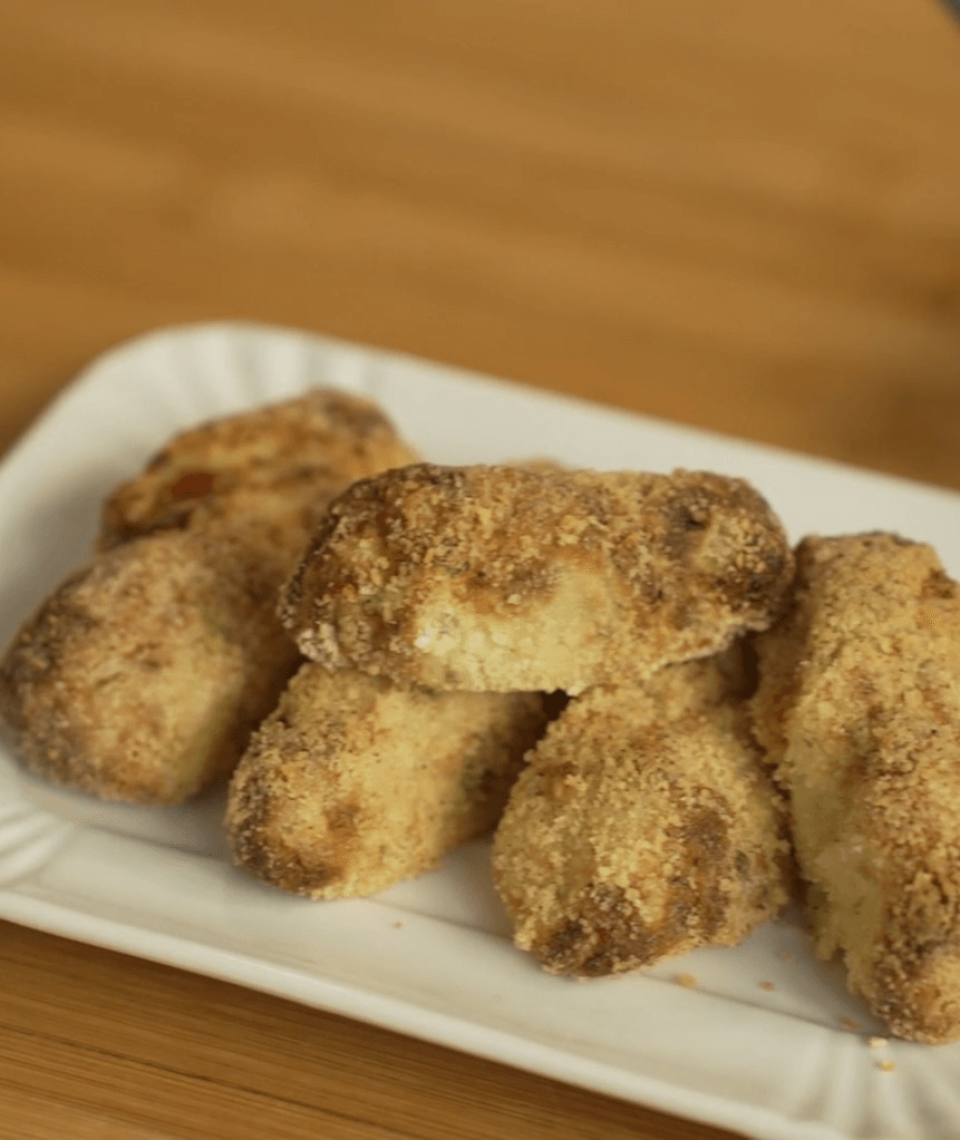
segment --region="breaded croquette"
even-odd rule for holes
[[[793,836],[801,873],[808,882],[808,904],[820,955],[843,954],[850,987],[896,1035],[920,1042],[944,1042],[960,1037],[960,587],[947,577],[932,548],[885,533],[831,538],[807,537],[797,549],[798,578],[795,604],[779,625],[757,639],[761,683],[752,704],[756,732],[790,798]]]
[[[402,690],[381,679],[348,670],[333,673],[307,662],[291,682],[277,708],[256,733],[230,784],[226,827],[236,864],[280,889],[320,899],[367,895],[437,867],[442,855],[454,845],[489,831],[498,819],[524,754],[542,734],[546,719],[540,694],[437,693],[421,689]]]
[[[222,537],[215,543],[199,534],[166,532],[114,548],[65,581],[21,630],[0,667],[0,714],[15,747],[31,769],[63,785],[132,803],[179,803],[234,768],[253,727],[271,710],[300,657],[272,613],[275,583]]]
[[[596,683],[636,683],[668,663],[717,652],[744,630],[765,628],[780,610],[792,575],[792,557],[782,527],[760,495],[743,481],[711,474],[679,471],[670,476],[627,472],[537,471],[508,467],[449,468],[421,464],[359,482],[332,504],[282,597],[281,614],[305,655],[333,668],[349,665],[406,684],[475,691],[562,690],[575,694]]]
[[[515,928],[515,944],[533,953],[548,972],[589,977],[633,971],[703,946],[734,946],[777,913],[788,899],[790,863],[782,801],[748,734],[737,669],[730,671],[729,660],[715,658],[666,668],[640,687],[596,687],[572,701],[532,753],[514,788],[494,840],[494,873],[497,889]]]
[[[356,477],[415,458],[379,411],[365,400],[319,389],[303,397],[206,424],[175,438],[141,473],[119,488],[104,506],[98,552],[89,566],[68,580],[24,627],[0,665],[0,717],[28,765],[53,779],[111,799],[163,803],[179,802],[229,772],[242,754],[250,729],[269,711],[300,657],[276,618],[277,594],[326,504]]]
[[[149,463],[144,471],[120,486],[105,502],[101,515],[100,550],[157,530],[189,527],[207,532],[239,527],[248,530],[248,540],[268,557],[295,557],[331,497],[355,480],[394,467],[416,462],[417,454],[400,439],[380,409],[365,399],[330,389],[314,389],[305,395],[209,422],[175,436]]]

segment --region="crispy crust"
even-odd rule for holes
[[[575,700],[545,734],[515,786],[494,840],[494,875],[499,894],[514,923],[516,945],[534,954],[548,972],[589,977],[636,970],[702,946],[733,946],[774,915],[787,900],[790,866],[781,797],[765,771],[747,732],[742,704],[729,696],[730,675],[714,659],[667,668],[639,688],[594,688]]]
[[[178,802],[229,772],[241,755],[252,727],[270,710],[300,657],[275,615],[277,593],[325,506],[355,478],[415,458],[378,409],[363,399],[320,389],[305,396],[210,423],[177,436],[140,474],[120,487],[104,505],[97,553],[89,566],[61,585],[20,632],[0,666],[0,720],[30,767],[58,782],[112,799],[157,803]]]
[[[791,798],[794,839],[801,871],[807,879],[819,952],[826,957],[843,952],[850,986],[897,1035],[918,1041],[939,1042],[960,1038],[960,589],[947,577],[932,548],[880,533],[826,539],[809,537],[798,547],[798,589],[792,610],[777,627],[757,639],[761,681],[752,705],[756,731]]]
[[[538,694],[447,694],[395,688],[386,681],[348,670],[333,674],[308,662],[292,681],[275,712],[263,724],[231,780],[226,823],[235,863],[269,884],[317,899],[367,895],[436,867],[445,850],[490,830],[498,819],[525,751],[536,742],[547,720]]]
[[[98,545],[101,550],[157,530],[191,528],[208,532],[239,527],[247,529],[247,543],[255,543],[266,557],[276,557],[277,548],[294,558],[331,498],[353,481],[392,467],[415,462],[418,456],[399,438],[383,413],[372,402],[334,390],[317,389],[299,397],[210,422],[175,436],[150,462],[144,471],[119,487],[104,503]]]
[[[306,655],[333,668],[348,664],[405,683],[424,683],[441,689],[581,691],[594,683],[636,683],[665,664],[716,652],[745,630],[765,628],[781,608],[792,574],[792,557],[781,525],[763,499],[744,481],[703,473],[654,474],[538,471],[507,467],[447,468],[421,464],[359,482],[333,503],[282,596],[281,615]]]
[[[245,557],[230,557],[230,545],[192,534],[164,533],[115,548],[66,580],[23,627],[0,665],[0,714],[15,747],[31,769],[58,783],[113,799],[142,803],[178,803],[231,770],[241,755],[253,726],[271,709],[299,657],[273,614],[274,579],[265,579]]]

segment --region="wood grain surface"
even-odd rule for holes
[[[277,322],[399,349],[612,404],[960,488],[960,29],[934,0],[810,0],[809,4],[697,0],[5,0],[0,7],[0,444],[7,446],[85,361],[120,340],[169,323],[228,317]],[[705,1140],[723,1133],[188,974],[0,923],[0,1137],[159,1140],[214,1137],[487,1138]]]

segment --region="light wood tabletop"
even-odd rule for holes
[[[0,444],[7,447],[86,361],[124,338],[176,322],[245,317],[334,334],[721,431],[960,489],[960,28],[934,0],[812,0],[808,4],[699,0],[406,0],[6,0],[0,7]],[[215,1137],[437,1138],[441,1136],[702,1140],[728,1134],[215,981],[0,923],[0,1137],[162,1140]]]

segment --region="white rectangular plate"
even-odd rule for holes
[[[881,1051],[868,1047],[865,1035],[880,1031],[845,993],[839,970],[814,960],[803,931],[787,923],[771,925],[738,949],[701,951],[643,976],[578,983],[547,976],[510,944],[507,923],[490,885],[487,844],[472,844],[451,856],[442,870],[368,900],[316,904],[263,887],[230,867],[220,829],[222,793],[174,810],[114,806],[53,788],[27,775],[9,753],[0,752],[0,916],[29,926],[204,973],[766,1140],[942,1137],[960,1132],[960,1045],[928,1047],[892,1042]],[[427,459],[449,463],[494,462],[537,455],[597,468],[708,469],[749,478],[781,513],[793,537],[888,528],[936,544],[950,574],[960,576],[960,495],[555,397],[399,356],[292,332],[224,324],[163,331],[120,348],[94,363],[8,456],[0,472],[0,637],[5,645],[27,613],[90,550],[100,499],[174,432],[202,420],[327,384],[377,399]],[[681,973],[697,979],[693,989],[676,983]],[[894,1061],[895,1072],[880,1071],[879,1058]]]

